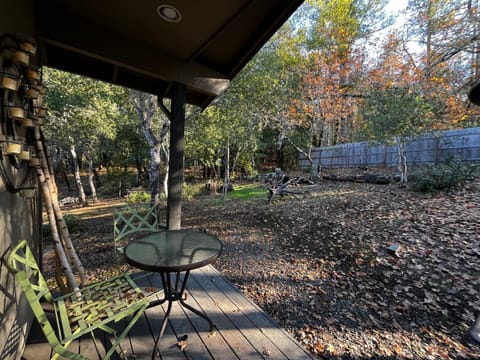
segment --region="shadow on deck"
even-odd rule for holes
[[[295,339],[282,329],[257,306],[242,294],[211,265],[190,272],[186,302],[208,314],[217,328],[210,332],[208,322],[174,302],[166,330],[160,342],[160,359],[217,359],[221,360],[232,359],[314,359]],[[151,358],[155,340],[164,316],[164,305],[148,309],[123,341],[122,346],[128,357],[138,360]],[[51,354],[49,346],[38,327],[34,325],[30,334],[28,343],[23,356],[24,360],[36,360],[49,359]],[[90,359],[99,359],[105,352],[103,344],[106,340],[103,333],[99,333],[97,338],[98,350],[89,336],[69,346]],[[151,284],[141,284],[147,286],[152,285],[156,286],[160,283],[160,278],[156,273],[149,277]],[[179,339],[188,336],[184,350],[179,345]],[[115,354],[111,359],[118,359],[119,355]]]

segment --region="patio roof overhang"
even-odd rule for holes
[[[146,0],[128,1],[106,0],[18,0],[18,3],[7,3],[11,13],[11,17],[5,17],[15,29],[22,21],[34,36],[37,43],[38,64],[70,72],[156,95],[161,102],[165,98],[171,98],[170,110],[166,109],[170,119],[170,145],[167,214],[167,225],[169,229],[179,229],[181,225],[181,206],[183,175],[185,104],[189,103],[204,108],[225,91],[233,77],[239,72],[301,4],[304,0]]]
[[[64,0],[46,0],[35,3],[35,30],[40,49],[41,61],[43,65],[71,72],[165,97],[171,97],[172,83],[179,82],[186,86],[186,102],[204,108],[227,88],[230,81],[301,4],[303,0],[153,0],[127,1],[105,0],[92,1]]]

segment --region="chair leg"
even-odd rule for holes
[[[148,304],[146,304],[137,310],[134,316],[133,316],[128,324],[122,332],[118,337],[115,337],[116,339],[114,343],[109,350],[103,359],[104,360],[108,360],[112,356],[116,349],[116,348],[120,346],[120,343],[140,317],[141,316],[142,316]]]
[[[111,356],[117,347],[120,349],[120,354],[122,359],[128,359],[125,352],[122,347],[119,341],[117,346],[117,341],[118,337],[117,334],[117,330],[111,327],[106,325],[103,325],[98,328],[105,332],[103,333],[109,334],[112,336],[115,341],[111,347],[108,349],[113,349],[112,352]],[[106,356],[102,359],[106,359]],[[121,341],[122,339],[118,340]]]
[[[93,341],[93,344],[97,353],[98,357],[102,356],[101,355],[101,351],[99,347],[99,345],[97,341],[97,337],[95,335],[95,330],[90,331],[90,335]],[[101,328],[100,330],[102,330]]]
[[[136,311],[128,324],[119,336],[116,335],[116,330],[106,325],[98,326],[101,330],[112,335],[115,340],[111,347],[105,355],[102,360],[108,360],[119,347],[120,349],[122,358],[126,358],[125,353],[122,348],[120,343],[128,333],[133,326],[144,312],[148,305],[147,303]],[[61,356],[73,360],[92,360],[82,355],[74,352],[67,349],[72,341],[70,341],[62,345],[59,344],[53,347],[54,354],[51,358],[51,360],[57,360],[59,356]],[[97,345],[96,339],[92,331],[91,335],[94,342],[96,347]]]

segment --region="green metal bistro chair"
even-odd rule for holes
[[[60,355],[66,358],[77,360],[88,360],[88,358],[68,350],[68,345],[74,340],[89,332],[95,342],[94,330],[99,329],[114,336],[115,340],[103,359],[109,359],[118,347],[123,355],[120,343],[145,310],[149,304],[149,295],[136,285],[132,278],[127,274],[116,276],[108,280],[92,284],[78,291],[57,298],[53,297],[42,274],[35,258],[26,241],[22,240],[10,253],[7,260],[7,266],[22,288],[35,316],[55,354],[50,359],[57,359]],[[118,337],[114,329],[106,324],[130,317],[128,324]],[[49,320],[42,306],[43,299],[52,305],[56,320],[56,330]]]
[[[141,203],[139,204],[122,206],[113,208],[114,236],[114,245],[116,252],[117,252],[123,255],[124,246],[120,243],[121,240],[135,233],[144,231],[155,232],[163,225],[159,225],[156,207],[146,203]]]

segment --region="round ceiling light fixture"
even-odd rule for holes
[[[177,23],[181,21],[182,17],[180,11],[171,5],[167,4],[162,4],[157,7],[157,14],[164,20],[168,22],[175,23]]]

